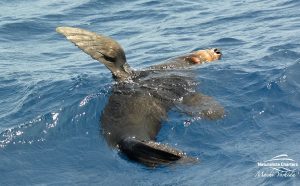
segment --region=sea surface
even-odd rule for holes
[[[94,0],[1,0],[0,5],[0,185],[247,185],[300,185],[300,0],[222,0],[211,1],[205,0],[193,1],[189,0],[173,1],[139,0],[132,1]],[[173,110],[169,112],[169,119],[164,122],[157,140],[183,150],[189,155],[199,158],[199,163],[186,165],[177,165],[152,168],[130,161],[108,146],[100,131],[100,117],[109,97],[114,82],[109,71],[101,64],[81,51],[63,37],[55,32],[56,26],[71,26],[83,28],[112,37],[122,45],[126,52],[128,63],[137,70],[151,65],[158,64],[166,59],[200,49],[219,46],[223,52],[223,60],[192,68],[195,78],[199,83],[197,89],[204,94],[211,96],[225,107],[226,115],[224,119],[212,121],[182,115]],[[265,162],[280,155],[299,165],[292,167],[294,175],[263,175],[277,170],[271,168],[258,166],[258,162]]]

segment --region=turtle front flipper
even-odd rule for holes
[[[104,64],[112,73],[117,79],[125,79],[133,75],[133,73],[129,66],[126,62],[126,57],[124,51],[118,42],[109,37],[92,32],[83,29],[70,27],[57,27],[56,30],[59,33],[63,35],[69,40],[94,59]]]
[[[127,155],[128,158],[138,161],[148,166],[154,167],[153,166],[168,164],[173,163],[193,163],[197,162],[197,158],[190,157],[186,156],[186,154],[179,150],[173,148],[167,145],[152,141],[143,141],[133,138],[127,138],[123,140],[122,140],[120,144],[119,145],[120,150]]]
[[[191,116],[198,116],[202,118],[207,119],[213,120],[220,119],[224,117],[224,108],[215,100],[211,97],[197,92],[193,92],[195,93],[190,93],[184,96],[181,102],[177,104],[177,108],[182,112]]]

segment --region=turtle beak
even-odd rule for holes
[[[221,49],[217,48],[213,48],[214,56],[216,56],[217,59],[221,59],[222,56]]]

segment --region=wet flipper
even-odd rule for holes
[[[215,100],[211,97],[197,92],[193,93],[191,93],[183,97],[182,102],[178,104],[177,103],[177,108],[182,112],[191,116],[198,116],[205,119],[209,119],[213,120],[220,119],[224,117],[224,108]]]
[[[91,56],[93,59],[97,60],[105,65],[111,71],[113,75],[119,78],[126,78],[132,75],[132,72],[129,66],[126,62],[126,58],[125,53],[123,49],[119,43],[110,37],[99,34],[85,30],[80,28],[68,27],[56,27],[56,31],[64,36],[87,54]]]
[[[130,158],[130,159],[138,161],[146,165],[151,166],[174,163],[174,162],[179,161],[185,163],[189,163],[198,161],[197,160],[197,159],[186,156],[185,153],[179,150],[170,147],[164,144],[161,144],[157,142],[151,141],[142,141],[132,138],[127,138],[123,140],[122,141],[119,145],[120,150]]]

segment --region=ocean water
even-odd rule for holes
[[[296,163],[300,164],[300,13],[300,0],[253,0],[239,1],[235,0],[215,1],[200,0],[196,2],[188,0],[176,1],[137,0],[133,1],[91,0],[70,1],[66,0],[1,0],[0,5],[0,176],[0,185],[296,185],[300,184],[299,165],[294,168],[295,176],[261,176],[261,172],[271,172],[271,167],[259,167],[257,162],[263,162],[279,155],[285,154]],[[217,62],[195,67],[192,71],[196,74],[195,78],[199,83],[198,90],[205,94],[213,97],[224,106],[227,115],[223,120],[211,121],[181,115],[171,110],[158,136],[158,140],[183,150],[188,154],[199,158],[200,162],[196,164],[150,168],[128,160],[109,147],[101,135],[99,122],[101,114],[107,102],[113,82],[110,73],[105,67],[82,52],[54,31],[57,26],[76,26],[111,36],[121,44],[125,50],[129,64],[136,69],[141,69],[161,62],[169,58],[202,48],[219,47],[223,52],[223,59]]]

